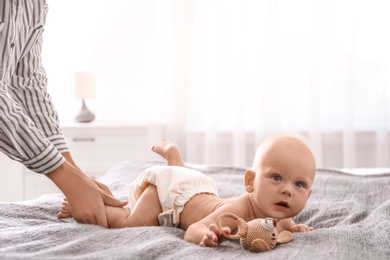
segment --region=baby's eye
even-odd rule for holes
[[[296,182],[295,185],[300,188],[304,188],[305,186],[303,182]]]
[[[272,176],[272,179],[276,181],[281,181],[282,180],[280,176]]]

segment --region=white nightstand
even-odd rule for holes
[[[156,159],[159,157],[150,150],[150,146],[160,141],[163,137],[163,126],[159,124],[143,123],[112,124],[104,123],[98,123],[78,124],[63,124],[62,128],[73,158],[78,166],[87,174],[95,178],[99,178],[110,168],[121,162],[129,160],[137,160]],[[16,173],[19,179],[22,175],[23,196],[18,195],[11,200],[33,199],[41,195],[53,192],[60,192],[56,186],[47,178],[22,167],[22,173]],[[4,199],[0,197],[0,201],[4,201]]]

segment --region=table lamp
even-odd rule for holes
[[[93,73],[81,72],[77,72],[74,77],[75,87],[75,97],[77,98],[81,98],[82,100],[82,106],[78,115],[76,116],[75,121],[82,123],[86,123],[91,122],[95,119],[95,115],[87,108],[85,101],[86,98],[94,98],[95,96],[95,74]]]

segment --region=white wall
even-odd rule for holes
[[[162,89],[165,84],[170,84],[171,79],[167,79],[161,73],[170,68],[170,64],[161,64],[161,58],[154,52],[159,48],[165,48],[165,44],[161,41],[162,35],[165,40],[168,32],[156,31],[156,13],[159,6],[153,1],[123,1],[117,0],[110,2],[98,0],[70,0],[64,1],[48,0],[49,10],[44,35],[43,58],[49,81],[48,87],[58,111],[62,122],[72,121],[81,106],[81,102],[73,97],[73,74],[77,71],[91,71],[97,73],[97,91],[95,100],[87,100],[87,104],[95,113],[98,121],[164,121],[166,113],[164,108],[166,96]],[[169,55],[171,50],[167,49],[164,55]]]
[[[364,81],[364,74],[357,71],[363,67],[379,67],[382,72],[385,64],[390,64],[389,35],[379,25],[388,24],[386,1],[369,1],[335,0],[327,2],[315,1],[263,1],[237,1],[237,7],[245,6],[255,20],[255,28],[242,26],[235,19],[245,19],[245,12],[236,17],[236,1],[212,0],[187,1],[183,0],[109,0],[48,0],[49,9],[44,36],[43,58],[49,81],[48,87],[63,123],[72,122],[81,105],[81,101],[73,97],[73,74],[77,71],[94,71],[97,75],[97,91],[95,100],[87,100],[88,106],[96,113],[96,121],[156,121],[166,124],[166,137],[176,142],[190,161],[194,163],[203,163],[206,154],[203,150],[212,135],[206,132],[216,127],[225,126],[222,121],[235,127],[243,124],[231,121],[242,118],[241,114],[250,115],[260,113],[267,115],[262,109],[255,110],[250,107],[269,108],[268,117],[273,121],[275,106],[292,102],[282,108],[295,116],[281,116],[288,123],[308,120],[307,114],[331,112],[324,122],[314,116],[319,126],[311,130],[305,124],[302,130],[322,137],[316,149],[322,165],[340,167],[347,165],[343,161],[343,151],[356,149],[356,166],[386,166],[389,148],[388,125],[390,92],[386,84]],[[324,88],[320,99],[324,106],[320,112],[309,108],[315,103],[321,103],[308,98],[308,104],[293,105],[299,102],[293,97],[312,94],[313,86],[306,81],[310,76],[296,74],[291,68],[300,66],[300,60],[307,65],[307,59],[317,66],[310,44],[312,25],[308,23],[312,17],[300,19],[285,5],[293,7],[310,16],[312,9],[316,8],[320,15],[317,20],[322,22],[325,29],[333,31],[320,36],[318,44],[332,51],[318,53],[325,60],[329,57],[343,60],[344,64],[335,62],[340,68],[329,62],[328,72],[318,65],[318,84]],[[259,92],[272,86],[273,81],[280,81],[292,94],[284,95],[287,99],[280,102],[267,92],[262,92],[259,99],[250,92],[249,113],[239,105],[244,102],[231,102],[221,97],[221,88],[225,93],[228,85],[235,90],[230,93],[243,95],[242,85],[250,85],[252,79],[243,72],[256,76],[253,85]],[[293,34],[302,38],[303,45],[299,39],[290,48],[295,51],[270,53],[267,48],[256,54],[262,45],[267,45],[272,51],[275,44],[288,45],[289,41],[275,43],[272,37],[279,39],[278,33],[282,35]],[[269,76],[270,83],[264,80],[270,64],[263,61],[268,57],[272,62],[276,55],[287,59],[292,64],[279,64],[286,72],[286,78]],[[274,22],[268,29],[266,8],[250,8],[252,4],[262,6],[269,3],[270,8],[279,8],[277,13],[284,19],[282,23]],[[212,163],[227,164],[232,162],[231,155],[240,153],[228,139],[225,147],[232,147],[220,154],[221,161],[212,159]],[[238,134],[255,132],[260,137],[264,127],[255,116],[254,129],[238,129]],[[356,77],[352,78],[345,63],[355,51],[364,59],[352,59],[348,64],[356,70]],[[355,131],[356,124],[361,128],[357,133],[356,142],[349,146],[343,138],[352,136],[348,130]],[[352,82],[348,90],[355,88],[356,100],[352,99],[338,82],[339,78],[343,79],[340,84],[348,85],[346,81]],[[228,70],[213,70],[213,62],[217,61],[231,66],[231,78]],[[351,129],[343,130],[346,121],[343,116],[349,113],[355,117]],[[261,27],[263,32],[255,37],[240,38],[235,36],[251,36],[257,25]],[[324,131],[332,121],[337,125],[336,131]],[[354,114],[349,106],[357,100],[360,105]],[[214,108],[220,109],[217,120],[209,114]],[[345,21],[333,24],[329,20],[333,15]],[[198,127],[202,132],[204,143],[196,140]],[[240,46],[244,46],[248,60],[242,60]],[[216,72],[225,80],[217,82],[211,80]],[[355,13],[369,15],[353,17],[356,5],[363,9]],[[219,143],[211,144],[218,153],[224,146]],[[342,50],[342,55],[333,53],[333,45],[337,45],[337,50]],[[250,163],[252,146],[247,153],[246,163]],[[327,7],[327,16],[322,17],[322,4]],[[252,59],[264,65],[252,66]],[[342,78],[332,73],[341,70]],[[279,68],[271,66],[270,72],[275,72]],[[354,34],[354,25],[359,27],[358,33]],[[235,112],[237,116],[231,117],[229,109]],[[295,23],[289,23],[289,18],[296,19]],[[270,20],[278,20],[270,13]],[[303,90],[296,94],[300,84]],[[296,55],[291,60],[288,53]],[[307,30],[307,34],[302,34],[301,29]],[[222,52],[221,41],[226,48]],[[232,81],[239,73],[237,82]],[[272,131],[278,125],[269,127]],[[369,138],[364,136],[367,129]],[[303,12],[299,6],[307,8]],[[208,43],[212,48],[204,48]],[[204,106],[205,98],[209,106]],[[223,26],[225,19],[229,24]],[[200,112],[202,106],[207,108]]]

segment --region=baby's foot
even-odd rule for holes
[[[182,159],[178,149],[176,145],[168,140],[164,139],[159,143],[151,147],[151,150],[155,152],[167,160],[168,165],[183,166],[184,166],[184,163]]]
[[[164,139],[159,143],[151,147],[151,150],[155,152],[167,160],[171,153],[178,153],[178,150],[175,144],[166,139]]]
[[[72,213],[69,205],[66,199],[65,198],[63,202],[62,203],[62,207],[61,205],[60,211],[57,215],[58,220],[59,219],[72,217]]]

